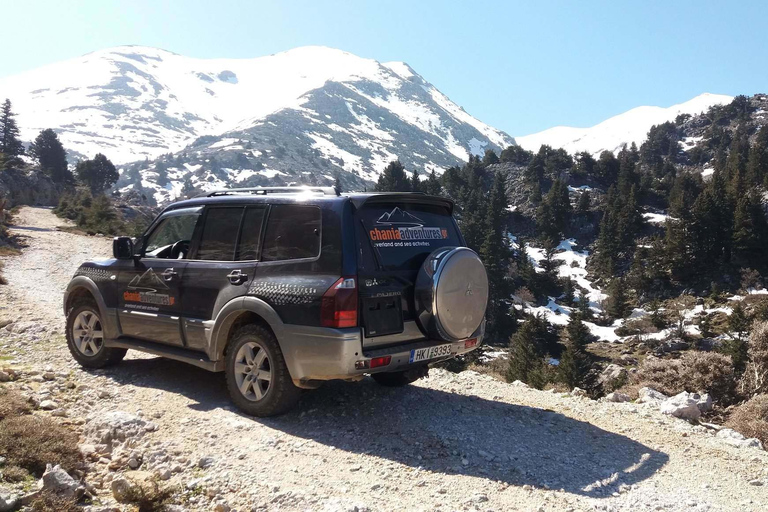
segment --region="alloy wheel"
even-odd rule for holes
[[[99,317],[95,312],[86,310],[78,314],[73,324],[72,331],[72,337],[78,351],[84,355],[90,357],[97,355],[103,346],[103,334],[102,325]]]
[[[243,396],[247,399],[253,401],[259,401],[265,396],[269,390],[272,378],[272,373],[270,361],[266,351],[260,344],[253,342],[248,342],[241,346],[236,355],[234,373],[237,386]]]

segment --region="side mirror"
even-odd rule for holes
[[[134,245],[132,239],[128,237],[115,237],[113,240],[113,255],[116,259],[121,260],[128,260],[133,259],[134,255]]]

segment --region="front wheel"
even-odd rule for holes
[[[90,301],[83,301],[75,304],[68,312],[66,326],[66,335],[68,348],[74,359],[82,366],[87,368],[96,369],[112,365],[121,361],[128,352],[124,349],[106,347],[104,343],[105,339],[102,321],[96,304]]]
[[[259,417],[266,417],[282,414],[294,407],[300,396],[300,389],[294,385],[279,346],[271,332],[259,325],[247,325],[238,330],[234,335],[228,348],[226,362],[226,380],[229,393],[236,406],[247,414]]]
[[[411,384],[426,374],[426,371],[419,369],[410,369],[412,370],[394,372],[378,373],[371,374],[371,377],[380,385],[387,387],[399,387]]]

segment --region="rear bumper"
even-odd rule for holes
[[[389,346],[364,347],[360,328],[344,329],[334,329],[285,325],[285,331],[279,341],[291,376],[295,384],[304,387],[313,387],[312,382],[338,379],[347,380],[358,380],[365,374],[405,370],[412,367],[444,361],[469,352],[477,348],[482,342],[485,324],[469,339],[477,338],[477,344],[467,348],[465,340],[450,343],[451,351],[450,355],[415,363],[410,362],[411,351],[449,343],[441,340],[431,340],[423,337],[411,340],[399,340],[398,344]],[[390,355],[391,361],[388,365],[375,368],[356,368],[356,363]]]

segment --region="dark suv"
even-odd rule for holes
[[[380,384],[394,386],[407,384],[426,374],[428,365],[474,350],[482,341],[488,284],[485,268],[475,253],[467,248],[452,216],[453,202],[444,198],[405,193],[360,193],[339,195],[331,188],[267,187],[218,191],[167,206],[139,239],[114,238],[114,259],[83,263],[69,284],[64,297],[67,343],[74,358],[85,367],[98,368],[119,362],[129,348],[192,364],[214,372],[225,371],[230,396],[240,409],[255,416],[279,415],[294,405],[302,388],[317,388],[322,381],[334,379],[359,380],[369,373]]]

